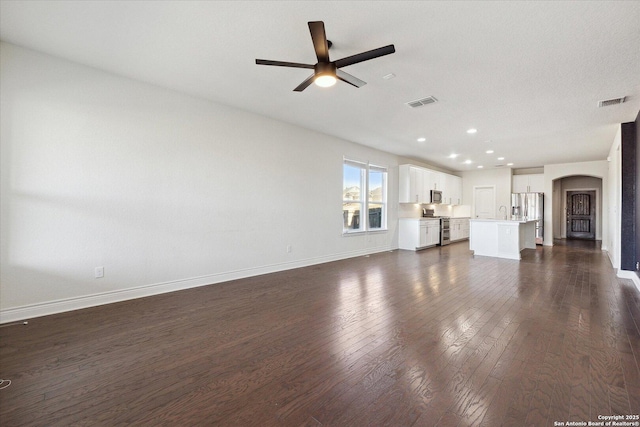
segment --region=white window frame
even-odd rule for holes
[[[355,235],[370,232],[378,232],[387,231],[387,212],[388,206],[387,202],[388,180],[388,168],[383,166],[374,165],[368,162],[364,162],[343,158],[343,178],[342,182],[343,188],[343,235]],[[344,167],[346,165],[361,169],[361,175],[360,183],[364,190],[360,190],[359,200],[348,199],[344,197],[345,182]],[[344,210],[344,203],[359,203],[361,206],[360,213],[360,227],[357,229],[352,229],[345,227]],[[374,202],[370,201],[370,172],[383,172],[383,177],[381,201]],[[381,224],[379,228],[371,228],[369,222],[369,203],[377,205],[381,205]]]

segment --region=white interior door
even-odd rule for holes
[[[475,218],[493,219],[496,217],[495,206],[495,186],[482,186],[480,187],[474,187],[474,214]]]

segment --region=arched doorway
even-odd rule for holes
[[[566,191],[566,239],[580,239],[595,240],[596,236],[596,194],[595,190],[575,190],[571,191]]]
[[[553,205],[554,239],[569,239],[602,240],[602,199],[603,187],[601,178],[583,175],[574,175],[560,178],[553,181],[553,191],[554,201]]]

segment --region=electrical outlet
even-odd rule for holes
[[[292,251],[292,245],[287,245],[286,250],[287,253],[291,253]]]
[[[104,276],[104,267],[96,267],[95,270],[95,278],[103,278]]]
[[[640,262],[636,262],[636,271],[640,271]]]

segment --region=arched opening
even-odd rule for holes
[[[552,215],[554,239],[602,240],[603,222],[603,179],[598,177],[583,175],[570,175],[553,180],[553,208]]]

